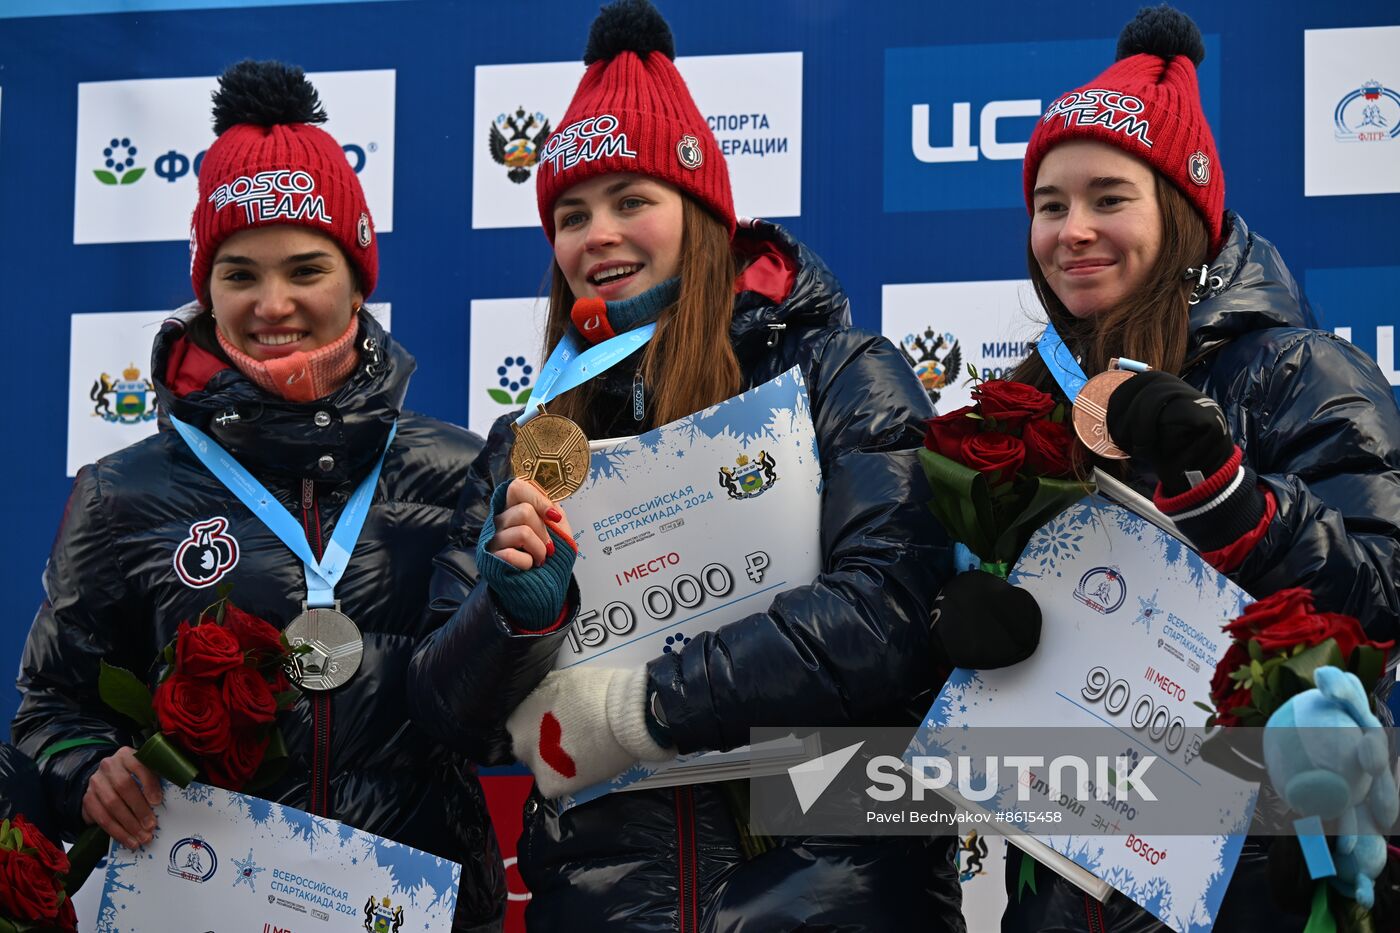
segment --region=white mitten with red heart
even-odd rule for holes
[[[663,761],[675,757],[675,751],[657,745],[646,725],[646,668],[626,669],[577,667],[550,673],[507,719],[515,756],[532,770],[541,794],[551,799],[575,792],[614,777],[638,760]]]

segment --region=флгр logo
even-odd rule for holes
[[[169,874],[194,882],[201,883],[207,882],[216,873],[218,858],[212,846],[200,837],[183,837],[172,846],[169,853],[167,870]]]
[[[1383,142],[1400,137],[1400,94],[1375,80],[1368,80],[1342,97],[1334,109],[1334,132],[1337,140],[1347,142]]]
[[[1125,581],[1120,571],[1114,567],[1097,567],[1088,571],[1081,577],[1073,594],[1077,601],[1102,614],[1112,613],[1122,606],[1126,598],[1127,590]]]

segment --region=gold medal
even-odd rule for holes
[[[1110,369],[1091,378],[1080,391],[1072,406],[1072,422],[1077,436],[1093,453],[1103,458],[1119,460],[1128,459],[1130,455],[1113,442],[1106,425],[1108,404],[1112,392],[1137,373],[1130,370],[1118,368],[1119,361],[1115,359],[1110,362]]]
[[[579,426],[565,417],[546,413],[541,405],[540,413],[522,425],[515,426],[515,442],[511,452],[511,465],[516,477],[533,481],[555,502],[562,500],[580,489],[588,475],[590,455],[588,438]]]

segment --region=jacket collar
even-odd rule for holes
[[[730,333],[732,342],[742,362],[763,351],[776,334],[780,339],[786,329],[798,326],[821,327],[841,327],[851,325],[849,301],[839,281],[821,259],[782,227],[765,220],[742,220],[735,236],[736,252],[751,260],[748,271],[739,278]]]
[[[1189,340],[1188,366],[1204,357],[1224,343],[1245,332],[1280,327],[1315,327],[1315,319],[1304,295],[1273,244],[1250,231],[1238,214],[1227,212],[1225,219],[1230,234],[1220,252],[1209,265],[1206,285],[1199,293],[1202,297],[1191,309],[1188,325]]]
[[[388,335],[370,313],[362,313],[357,341],[361,362],[348,381],[330,396],[307,404],[292,403],[265,392],[232,367],[215,372],[203,388],[179,397],[166,382],[166,365],[174,345],[185,336],[186,324],[200,309],[189,304],[165,322],[154,342],[152,372],[161,414],[159,420],[161,430],[171,430],[166,414],[172,414],[208,433],[256,476],[273,475],[339,484],[357,478],[370,468],[382,451],[391,426],[401,412],[410,377],[416,366],[414,358]]]

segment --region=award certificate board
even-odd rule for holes
[[[820,569],[820,462],[805,381],[797,367],[717,405],[635,437],[592,443],[589,480],[565,503],[579,551],[574,571],[581,593],[580,611],[555,663],[558,670],[584,664],[631,668],[682,648],[695,637],[750,614],[764,611],[779,592],[813,582]],[[640,763],[612,780],[560,800],[562,809],[631,786],[663,786],[747,775],[749,762],[760,758],[777,769],[803,760],[813,746],[795,738],[789,747],[692,755],[670,763]]]
[[[327,933],[386,933],[397,930],[450,932],[462,869],[456,863],[291,807],[197,783],[182,789],[163,781],[164,803],[157,810],[158,826],[152,842],[135,853],[111,842],[95,928],[98,933],[263,933],[312,930]]]
[[[1103,900],[1111,886],[1181,933],[1210,930],[1234,870],[1257,795],[1257,786],[1224,773],[1199,758],[1199,735],[1208,714],[1194,703],[1208,701],[1214,667],[1230,643],[1221,625],[1238,616],[1251,597],[1208,564],[1187,545],[1130,510],[1090,495],[1045,524],[1030,540],[1008,579],[1033,594],[1043,613],[1038,651],[1026,662],[994,671],[955,670],[932,706],[905,757],[994,754],[990,727],[1091,727],[1110,754],[1156,755],[1150,783],[1160,800],[1197,800],[1221,829],[1217,835],[1132,835],[1134,809],[1117,800],[1082,799],[1066,805],[1088,807],[1093,821],[1115,835],[1058,835],[1042,822],[999,821],[990,824],[1043,863]],[[1017,802],[1016,772],[1002,773],[995,796],[979,805],[953,794],[958,807],[990,811],[1049,810],[1066,803],[1034,792],[1044,787],[1044,775],[1034,774],[1029,804]],[[1146,703],[1180,735],[1192,729],[1197,737],[1174,748],[1169,737],[1155,739],[1132,723],[1135,709]],[[1144,859],[1143,852],[1168,852],[1170,857]]]

